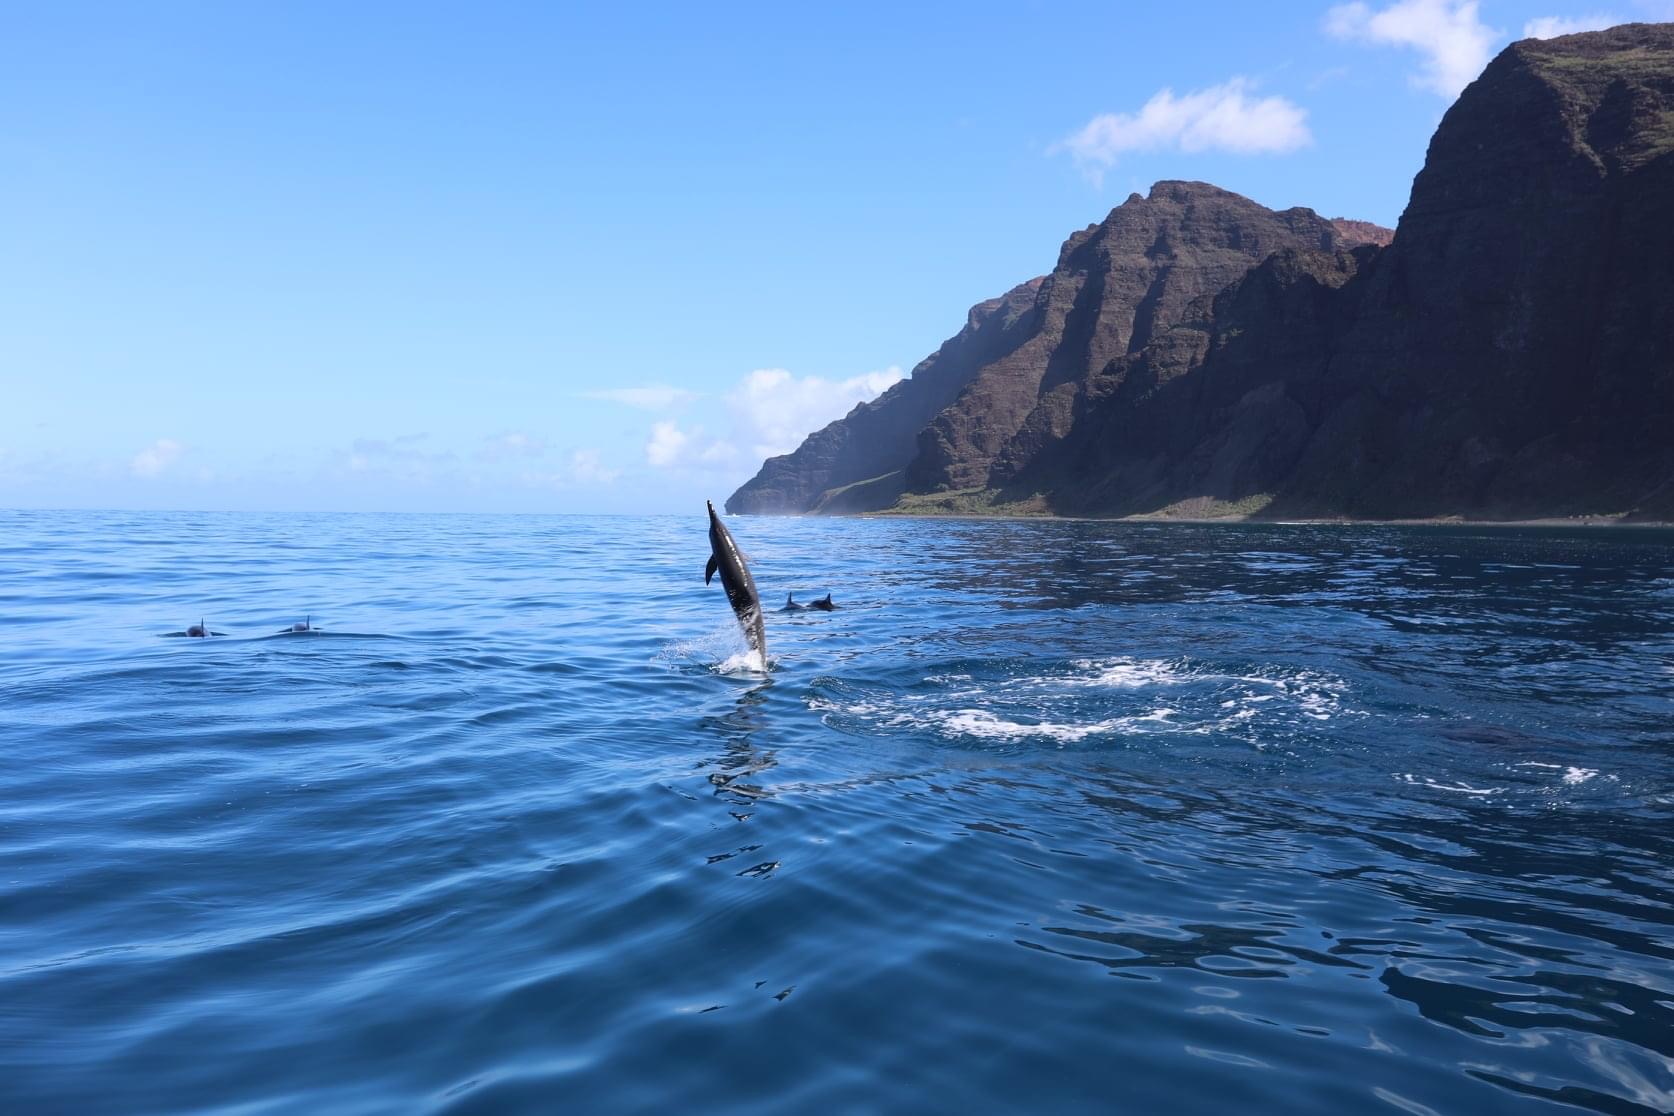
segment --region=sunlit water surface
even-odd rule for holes
[[[769,615],[770,674],[725,668],[741,646],[719,587],[704,585],[705,519],[683,519],[0,513],[0,1108],[8,1112],[1099,1111],[1379,1112],[1674,1111],[1674,535],[1654,532],[734,519],[768,604],[834,592],[839,612]],[[275,636],[309,613],[325,635]],[[224,637],[169,637],[201,617]]]

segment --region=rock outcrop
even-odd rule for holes
[[[895,389],[810,438],[796,454],[772,460],[728,505],[738,511],[1031,510],[1057,513],[1512,518],[1599,514],[1674,519],[1674,25],[1631,25],[1600,32],[1515,43],[1494,60],[1442,119],[1397,231],[1295,209],[1277,213],[1205,184],[1164,182],[1068,240],[1052,273],[974,310],[966,328]]]

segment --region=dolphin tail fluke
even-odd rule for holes
[[[705,569],[705,585],[709,584],[718,570],[719,566],[717,555],[712,554],[707,563]]]

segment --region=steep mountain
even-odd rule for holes
[[[1388,232],[1375,226],[1326,220],[1304,208],[1277,212],[1203,182],[1161,182],[1145,198],[1135,193],[1105,219],[1068,239],[1052,272],[972,309],[964,329],[913,370],[913,376],[809,437],[794,453],[767,460],[759,474],[726,501],[729,512],[755,513],[838,512],[888,507],[908,488],[917,491],[983,486],[997,458],[1012,459],[1060,433],[1063,402],[1088,372],[1165,332],[1196,297],[1221,290],[1271,253],[1285,247],[1329,250]]]
[[[1386,518],[1456,515],[1487,518],[1595,514],[1674,518],[1674,25],[1636,25],[1507,47],[1443,117],[1396,232],[1299,210],[1276,213],[1204,184],[1163,183],[1072,238],[992,356],[941,385],[944,402],[918,425],[914,450],[889,446],[900,475],[846,491],[825,510],[1032,511],[1091,514],[1316,515]],[[818,507],[829,486],[812,474],[805,476],[794,511]],[[891,437],[912,424],[904,412]]]

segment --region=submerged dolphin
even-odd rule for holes
[[[824,598],[815,600],[808,604],[800,604],[794,601],[794,594],[788,594],[786,603],[780,611],[789,612],[806,611],[810,610],[833,611],[836,607],[829,592]]]
[[[755,584],[741,552],[710,501],[706,502],[709,516],[709,535],[712,551],[705,570],[706,585],[719,572],[724,590],[750,647],[761,655],[764,666],[766,661],[765,636],[761,605]]]
[[[184,633],[187,637],[200,638],[208,637],[210,633],[201,619],[198,625],[189,626]]]
[[[295,623],[286,629],[282,629],[280,634],[293,633],[309,633],[319,630],[313,628],[311,624],[311,616],[310,614],[304,622]]]

